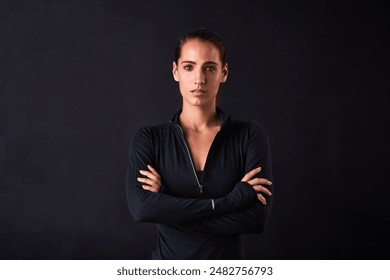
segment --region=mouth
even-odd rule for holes
[[[206,93],[206,90],[200,89],[196,89],[189,91],[192,93],[198,94],[202,94]]]

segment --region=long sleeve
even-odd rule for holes
[[[197,199],[177,197],[162,193],[155,193],[143,189],[142,184],[137,181],[137,177],[141,177],[139,170],[146,170],[148,164],[153,165],[154,161],[154,148],[151,141],[150,129],[144,128],[137,131],[134,136],[129,150],[129,164],[127,173],[126,192],[129,209],[131,213],[136,221],[150,222],[166,224],[180,224],[207,218],[232,212],[239,209],[246,204],[256,200],[256,194],[252,188],[247,184],[241,182],[237,183],[231,192],[223,197],[215,199]]]
[[[205,219],[183,225],[185,228],[197,231],[215,234],[230,235],[228,234],[263,233],[270,216],[273,200],[273,194],[271,197],[264,195],[267,201],[267,205],[263,205],[258,201],[248,204],[239,210],[232,213]],[[257,124],[252,125],[253,128],[250,132],[245,168],[245,173],[257,167],[262,167],[261,172],[256,177],[265,178],[273,182],[271,154],[270,146],[267,134],[263,128]],[[273,185],[267,188],[274,194]]]
[[[213,217],[198,221],[182,225],[187,229],[207,233],[219,235],[248,234],[259,234],[263,232],[266,226],[268,219],[268,215],[269,211],[265,210],[265,208],[270,206],[264,206],[259,202],[255,202],[250,205],[246,207],[242,210],[232,213],[215,217]]]

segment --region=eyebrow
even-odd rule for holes
[[[196,64],[196,62],[187,60],[186,61],[182,61],[181,64],[187,63],[188,64]],[[212,64],[217,65],[219,64],[213,61],[207,61],[203,64]]]

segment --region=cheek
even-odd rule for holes
[[[191,85],[188,78],[186,77],[180,77],[179,82],[179,88],[182,90],[186,90],[190,89]]]
[[[222,80],[222,76],[218,75],[214,75],[210,77],[209,78],[209,83],[213,85],[214,86],[219,86]]]
[[[186,75],[181,75],[179,81],[180,85],[185,87],[191,85],[191,83],[192,79],[190,74],[184,74]]]

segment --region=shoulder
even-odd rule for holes
[[[165,130],[171,125],[168,123],[163,123],[165,124],[153,125],[139,127],[135,132],[134,135],[152,134],[158,133],[159,132],[163,130]]]
[[[243,149],[245,154],[250,158],[262,158],[266,154],[269,147],[269,141],[267,131],[261,123],[254,121],[248,121],[232,120],[231,125],[232,129],[230,135],[234,138],[239,140],[237,141]]]
[[[145,126],[139,127],[138,130],[137,128],[133,135],[133,138],[137,139],[146,137],[150,139],[157,137],[166,131],[170,130],[171,124],[169,123],[164,123],[164,124]]]
[[[265,128],[261,123],[254,121],[233,120],[230,120],[230,126],[232,129],[232,131],[239,132],[237,133],[243,134],[249,137],[262,137],[267,138],[267,132]]]
[[[134,143],[149,143],[158,141],[167,131],[171,129],[170,127],[171,127],[170,123],[163,123],[165,124],[156,125],[144,126],[137,128],[133,134],[131,142]]]

